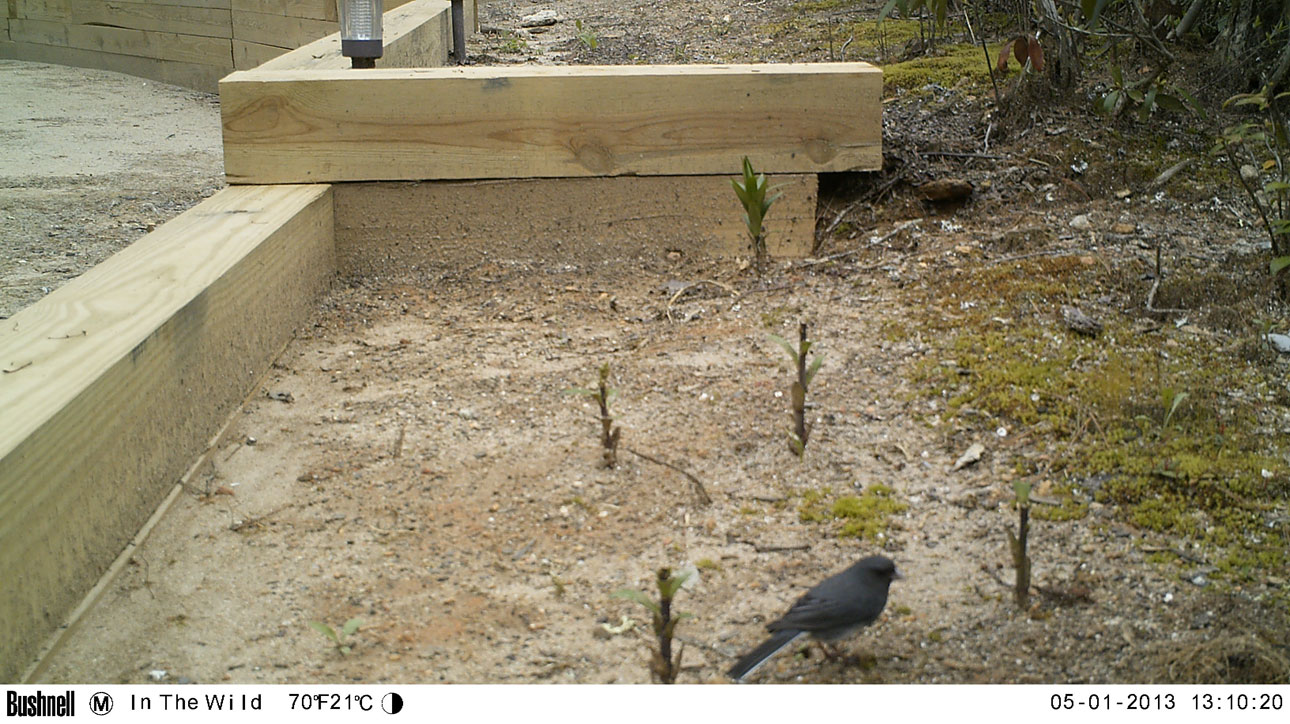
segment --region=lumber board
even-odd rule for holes
[[[71,25],[54,22],[16,19],[11,21],[10,31],[12,41],[73,48],[162,60],[226,67],[232,67],[232,52],[230,39],[88,25]]]
[[[232,43],[234,68],[239,70],[255,68],[289,51],[284,48],[253,43],[234,39]]]
[[[670,251],[711,256],[753,256],[742,218],[742,210],[727,176],[640,176],[482,181],[389,182],[335,184],[336,238],[339,269],[344,274],[377,276],[391,269],[461,267],[485,260],[571,259],[585,264],[609,258],[659,257]],[[784,192],[766,217],[769,253],[782,257],[809,256],[814,239],[818,178],[815,174],[774,175],[770,180]]]
[[[266,13],[239,11],[232,14],[232,38],[240,40],[295,49],[332,33],[338,33],[338,23],[309,18],[289,17]]]
[[[166,5],[144,2],[117,2],[113,0],[13,0],[18,19],[50,21],[78,25],[94,25],[231,39],[231,17],[228,9]]]
[[[68,65],[78,67],[99,69],[123,73],[205,92],[216,93],[219,79],[232,72],[231,62],[223,65],[210,65],[168,61],[82,49],[18,42],[0,42],[0,58]]]
[[[334,273],[332,196],[328,186],[226,188],[16,315],[0,326],[0,408],[6,412],[0,431],[0,567],[6,583],[0,589],[0,678],[10,682],[150,515],[305,318]]]
[[[233,13],[248,12],[322,20],[338,23],[338,10],[336,0],[230,0]],[[383,4],[387,10],[393,0],[384,0]]]
[[[764,65],[454,67],[450,68],[302,71],[259,69],[234,73],[220,82],[226,172],[229,183],[304,183],[341,181],[722,174],[737,170],[746,154],[760,172],[811,173],[881,168],[881,70],[864,63]]]
[[[377,63],[382,68],[411,68],[444,66],[451,49],[451,30],[450,3],[446,0],[414,0],[383,14],[383,56]],[[350,68],[350,61],[341,55],[339,34],[337,33],[296,49],[260,66],[257,70],[341,70]]]

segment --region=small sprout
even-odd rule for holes
[[[329,639],[338,653],[343,656],[349,654],[352,647],[344,642],[362,626],[363,622],[357,618],[352,618],[344,623],[339,633],[329,625],[315,621],[308,622],[309,626]]]
[[[1029,527],[1029,497],[1031,490],[1031,483],[1018,479],[1013,483],[1019,515],[1018,533],[1014,535],[1009,529],[1008,534],[1016,575],[1014,589],[1014,598],[1019,608],[1024,609],[1028,606],[1030,582],[1030,560],[1027,552]]]
[[[681,668],[682,648],[673,657],[672,648],[676,624],[683,619],[691,617],[689,613],[672,614],[672,603],[675,596],[690,576],[690,572],[672,573],[671,569],[665,567],[658,570],[656,580],[660,601],[656,603],[643,593],[634,589],[622,589],[613,593],[613,597],[634,601],[649,610],[653,619],[653,629],[658,641],[656,650],[652,651],[650,670],[653,678],[661,683],[673,684]],[[606,625],[606,631],[614,632]],[[628,619],[624,618],[624,626]]]
[[[614,468],[617,463],[617,452],[621,428],[613,423],[614,417],[610,412],[610,406],[618,394],[617,390],[609,387],[608,382],[610,374],[609,364],[605,362],[599,369],[599,380],[598,385],[595,389],[581,388],[570,388],[565,390],[565,394],[574,394],[592,397],[597,403],[599,407],[602,430],[602,443],[604,464],[608,468]]]
[[[756,174],[748,157],[744,156],[743,161],[742,185],[740,180],[732,179],[731,183],[744,210],[743,219],[753,248],[757,273],[762,274],[767,259],[766,232],[763,223],[764,217],[775,201],[779,199],[782,193],[775,193],[767,199],[768,192],[775,189],[768,189],[768,182],[764,174]]]
[[[789,430],[789,446],[791,451],[799,457],[803,456],[811,429],[806,420],[805,409],[806,394],[814,377],[821,367],[823,359],[822,355],[815,356],[808,365],[806,360],[809,352],[814,343],[807,339],[807,323],[799,323],[799,342],[796,349],[785,339],[773,334],[769,335],[772,341],[778,344],[787,352],[797,371],[797,378],[791,387],[792,426]]]

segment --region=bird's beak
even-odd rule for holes
[[[899,569],[895,569],[894,573],[891,580],[898,580],[906,578]]]

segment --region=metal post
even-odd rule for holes
[[[453,57],[456,64],[460,65],[465,63],[466,59],[464,5],[464,0],[451,0],[451,19],[453,38]]]

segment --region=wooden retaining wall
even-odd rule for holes
[[[338,32],[336,0],[9,0],[0,6],[0,57],[102,69],[130,74],[207,92],[216,92],[219,79],[236,70],[254,68],[293,49]],[[443,22],[448,22],[448,0],[418,0],[418,16],[444,14]],[[383,0],[388,24],[390,11],[402,7],[410,0]],[[475,16],[474,0],[467,0],[467,19]],[[406,67],[388,59],[379,64],[384,67]],[[416,65],[441,65],[424,59]]]

